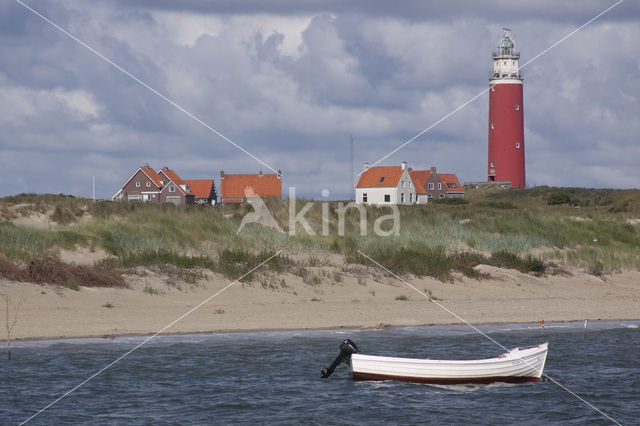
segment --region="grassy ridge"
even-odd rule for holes
[[[214,207],[160,205],[133,203],[96,202],[65,196],[41,195],[24,195],[0,199],[0,257],[12,262],[27,264],[59,249],[80,246],[103,250],[113,256],[108,266],[121,268],[149,264],[170,264],[180,268],[208,268],[236,278],[281,248],[287,247],[289,253],[342,254],[351,262],[365,263],[356,253],[361,250],[395,271],[432,276],[444,280],[450,279],[451,270],[473,276],[472,268],[477,262],[513,267],[525,271],[540,272],[541,259],[557,261],[591,270],[596,266],[606,271],[628,268],[640,269],[640,225],[634,222],[640,215],[640,191],[537,188],[523,190],[484,188],[466,191],[466,204],[435,203],[425,206],[400,206],[400,235],[387,237],[374,236],[373,227],[375,220],[391,213],[389,208],[366,207],[368,237],[360,236],[360,217],[357,210],[351,208],[345,215],[345,236],[338,236],[337,202],[330,202],[329,235],[322,237],[322,205],[316,201],[305,217],[317,235],[307,235],[300,227],[294,237],[251,224],[237,234],[242,217],[253,209],[248,205],[228,205]],[[35,213],[47,216],[58,224],[51,229],[37,229],[13,225],[9,220]],[[284,230],[288,230],[289,206],[287,201],[266,199],[269,210]],[[561,205],[547,205],[548,198],[557,191],[564,191],[572,203]],[[597,266],[593,263],[592,238],[598,237]],[[297,200],[296,211],[300,210],[309,200]],[[277,271],[283,266],[272,260],[269,267]]]

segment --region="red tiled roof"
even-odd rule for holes
[[[414,185],[416,194],[427,194],[425,187],[426,183],[431,176],[431,170],[416,170],[409,172]]]
[[[277,174],[264,174],[261,176],[258,174],[225,174],[220,180],[220,196],[223,200],[223,202],[227,202],[226,197],[236,197],[245,198],[245,188],[252,188],[255,194],[261,197],[273,196],[282,197],[282,181]]]
[[[162,178],[157,174],[153,168],[145,166],[139,168],[159,187],[162,187],[161,180],[162,182]]]
[[[401,166],[377,166],[369,168],[361,174],[356,187],[361,188],[388,187],[396,187],[402,175],[403,171]]]
[[[443,180],[447,188],[447,192],[452,193],[464,193],[464,190],[462,186],[457,178],[455,174],[441,174],[439,173],[440,178]],[[458,187],[454,188],[451,188],[450,189],[449,184],[454,184]]]
[[[203,180],[185,180],[183,184],[189,185],[190,191],[194,194],[195,198],[208,198],[211,194],[212,188],[214,184],[214,179],[205,179]]]
[[[159,175],[161,173],[165,175],[168,179],[172,180],[175,183],[181,185],[179,184],[184,184],[183,180],[178,176],[176,172],[166,167],[158,171]]]

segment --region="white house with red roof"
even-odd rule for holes
[[[435,166],[428,170],[413,170],[407,167],[407,163],[403,162],[400,166],[384,166],[370,167],[366,162],[356,188],[356,204],[398,204],[402,205],[417,204],[427,204],[429,199],[434,199],[457,197],[463,197],[464,193],[463,188],[455,174],[437,174]]]
[[[361,204],[414,204],[416,195],[414,184],[410,176],[406,161],[399,166],[381,166],[369,167],[368,163],[364,164],[363,170],[356,187],[356,203]]]

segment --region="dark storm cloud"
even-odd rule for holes
[[[185,0],[178,2],[170,0],[137,0],[136,6],[177,11],[190,11],[202,13],[225,14],[246,14],[265,13],[281,15],[316,14],[329,13],[388,18],[398,18],[410,21],[423,21],[458,18],[478,18],[497,21],[521,19],[542,20],[556,20],[568,23],[581,23],[593,17],[593,12],[606,8],[616,2],[608,0],[566,0],[560,2],[556,0],[517,1],[511,0],[488,1],[466,0],[441,1],[437,0],[408,0],[400,3],[386,0],[305,0],[292,2],[288,0],[263,1],[259,0],[246,1],[228,0],[219,0],[214,2],[206,0]],[[609,19],[635,19],[640,13],[640,5],[627,0],[627,12],[614,11]],[[120,0],[125,7],[131,2]]]

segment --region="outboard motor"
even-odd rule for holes
[[[356,345],[353,341],[349,339],[345,339],[340,346],[340,352],[330,366],[321,370],[321,378],[328,378],[334,371],[337,366],[343,362],[347,363],[351,360],[351,355],[358,352],[358,349]]]

